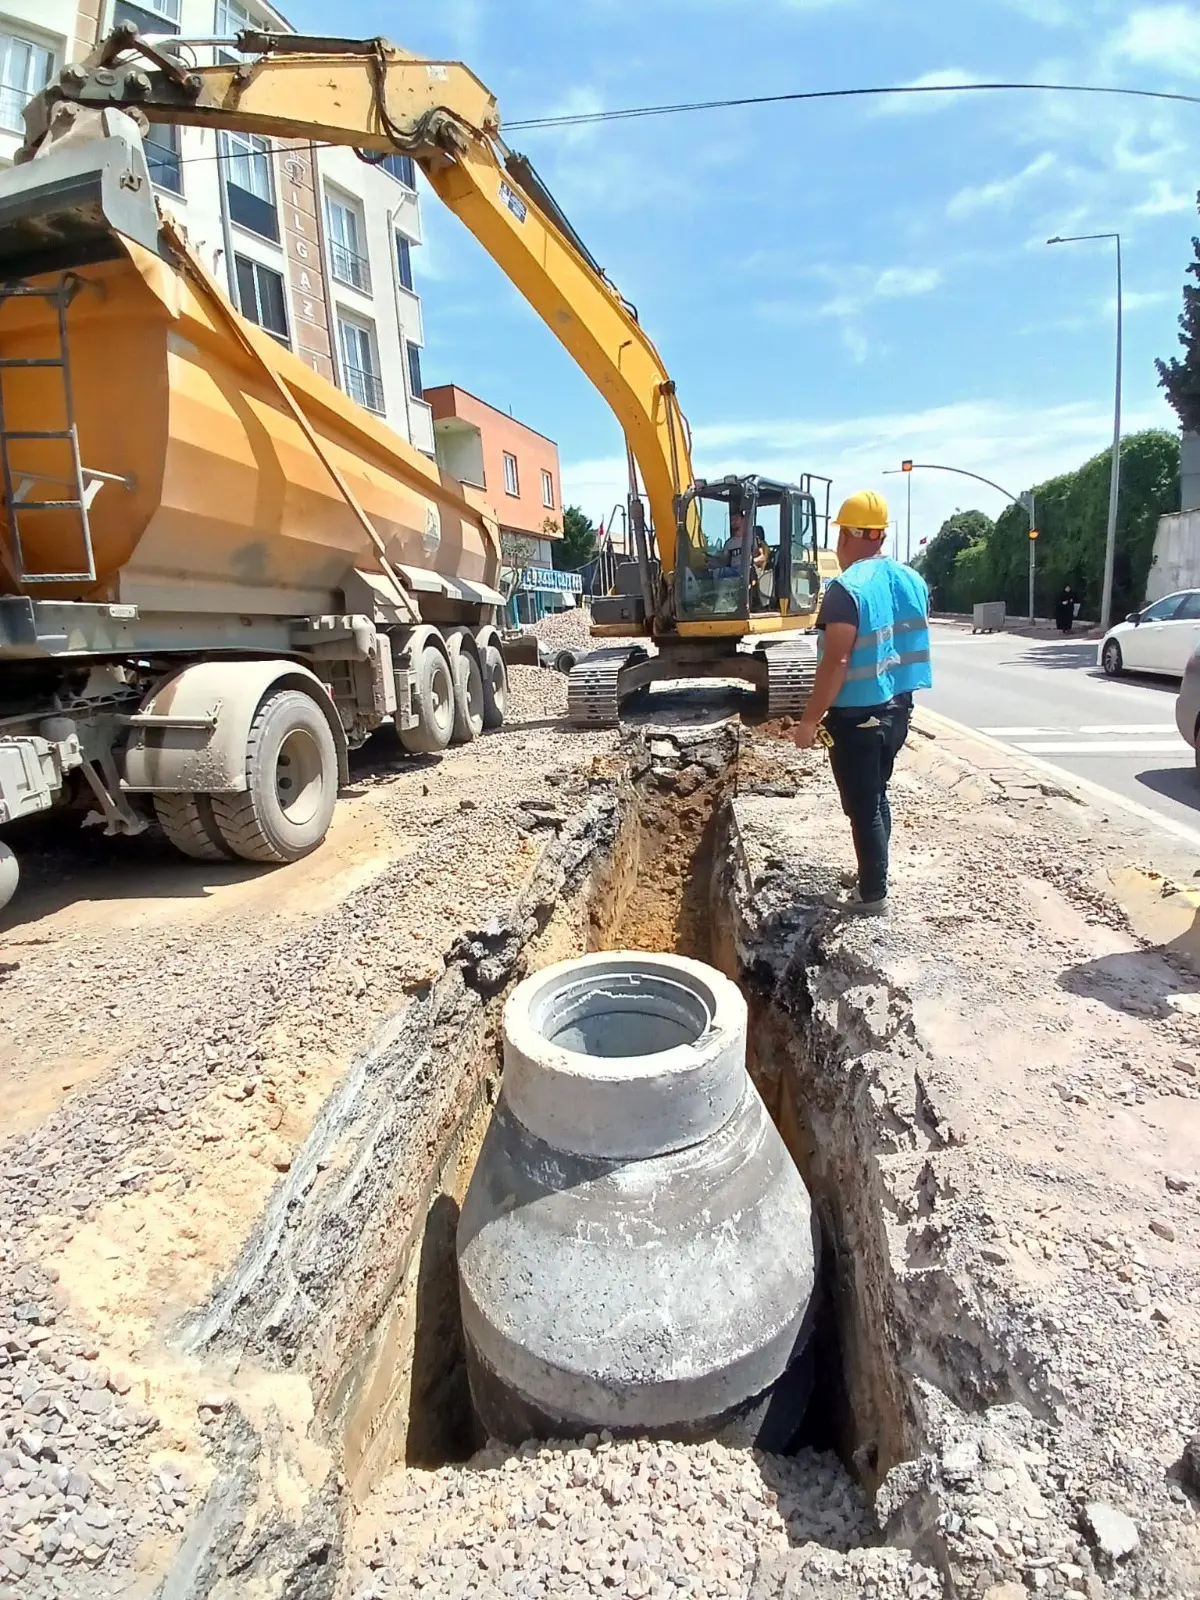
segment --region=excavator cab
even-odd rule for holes
[[[675,605],[676,622],[685,633],[689,623],[696,624],[737,623],[746,631],[776,631],[785,617],[794,626],[810,625],[818,604],[821,584],[818,563],[816,503],[810,490],[754,476],[731,476],[715,482],[697,481],[681,499],[677,535]]]

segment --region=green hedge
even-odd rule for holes
[[[1099,615],[1108,513],[1111,451],[1103,451],[1076,470],[1035,486],[1039,540],[1037,544],[1036,611],[1047,616],[1064,584],[1069,582],[1081,597],[1083,614],[1094,617]],[[1009,506],[994,523],[965,539],[963,524],[972,516],[987,522],[981,513],[960,513],[946,522],[919,561],[934,590],[938,610],[968,611],[975,602],[1004,598],[1010,613],[1023,614],[1028,606],[1028,518],[1023,506]],[[1123,438],[1114,577],[1113,615],[1118,617],[1143,602],[1159,516],[1179,509],[1180,444],[1177,435],[1158,430],[1149,430]]]

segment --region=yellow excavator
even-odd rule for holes
[[[56,145],[78,144],[89,117],[121,109],[143,125],[169,123],[354,147],[368,159],[402,151],[417,162],[440,199],[462,220],[600,391],[624,430],[630,465],[629,525],[635,558],[616,569],[615,592],[594,598],[593,634],[614,642],[591,652],[569,675],[569,711],[576,725],[612,726],[624,700],[657,679],[740,678],[762,693],[769,716],[799,713],[808,696],[816,663],[811,632],[823,584],[839,570],[828,544],[829,481],[809,474],[789,484],[754,475],[698,480],[693,477],[689,430],[672,381],[637,315],[582,242],[528,160],[506,149],[494,96],[463,63],[424,59],[379,39],[351,40],[248,30],[229,41],[240,59],[208,65],[198,59],[214,41],[145,38],[128,22],[118,25],[86,61],[69,66],[27,109],[24,160],[36,160]]]

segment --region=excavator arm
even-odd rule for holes
[[[74,115],[70,106],[138,111],[151,123],[169,123],[350,146],[365,154],[411,154],[442,201],[458,216],[597,387],[621,425],[643,482],[664,573],[674,568],[677,503],[693,482],[688,428],[662,360],[635,315],[573,231],[529,164],[503,146],[495,98],[462,63],[426,60],[378,39],[355,41],[245,31],[235,42],[246,58],[230,65],[191,66],[175,41],[144,41],[128,23],[115,29],[87,62],[70,66],[27,110],[27,155]]]

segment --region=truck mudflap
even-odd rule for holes
[[[286,660],[196,662],[165,679],[144,701],[137,715],[130,719],[130,736],[124,754],[122,788],[124,792],[216,794],[244,792],[247,788],[246,752],[250,729],[261,701],[272,689],[295,688],[311,696],[327,720],[337,748],[339,785],[348,782],[348,749],[345,731],[325,684],[305,666]]]
[[[120,234],[151,250],[159,252],[159,215],[137,125],[123,111],[79,112],[66,132],[59,133],[57,126],[33,158],[0,174],[0,278],[15,279],[120,255]]]

